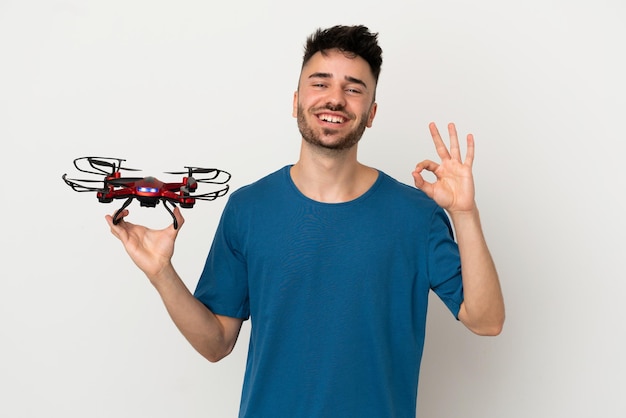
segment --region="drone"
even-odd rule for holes
[[[122,176],[122,171],[142,171],[124,166],[125,159],[106,157],[81,157],[74,160],[74,166],[80,172],[105,177],[101,179],[80,179],[68,178],[67,173],[62,175],[64,182],[74,190],[78,192],[95,192],[99,203],[109,203],[117,199],[126,199],[122,206],[116,211],[113,217],[113,223],[117,225],[120,221],[119,214],[136,199],[142,207],[156,207],[159,202],[163,202],[164,207],[172,217],[174,229],[178,229],[178,222],[172,210],[176,204],[183,208],[192,208],[197,200],[211,201],[226,195],[229,189],[228,182],[232,176],[227,172],[219,169],[185,166],[185,171],[164,172],[173,175],[183,175],[181,182],[163,182],[152,176],[142,177],[128,177]],[[217,190],[203,193],[197,193],[199,183],[206,183],[219,186]]]

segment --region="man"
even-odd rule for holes
[[[160,294],[173,321],[195,349],[210,361],[217,361],[229,354],[235,345],[243,320],[252,320],[250,343],[239,417],[390,417],[415,417],[418,376],[424,340],[428,294],[433,289],[462,324],[478,335],[499,335],[504,321],[504,305],[497,273],[484,238],[475,201],[472,168],[475,140],[468,134],[466,158],[462,160],[455,125],[449,124],[450,147],[448,151],[434,123],[429,126],[441,163],[422,161],[413,172],[416,189],[398,182],[382,172],[357,162],[357,145],[365,129],[372,126],[377,107],[375,93],[383,57],[376,36],[363,26],[339,26],[317,31],[308,38],[293,109],[302,138],[299,160],[230,195],[194,295],[186,288],[171,263],[177,230],[172,227],[157,231],[123,221],[116,225],[106,216],[111,229]],[[424,170],[435,173],[436,181],[428,182],[421,176]],[[174,212],[180,226],[184,220],[177,208]],[[449,220],[454,224],[456,243]]]

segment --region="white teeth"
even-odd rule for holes
[[[339,116],[329,115],[320,115],[320,119],[327,122],[337,123],[341,123],[345,120],[343,118]]]

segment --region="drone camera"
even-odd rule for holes
[[[156,207],[156,206],[159,202],[159,200],[157,200],[150,198],[145,198],[141,196],[136,196],[136,199],[140,202],[140,206],[143,207]]]

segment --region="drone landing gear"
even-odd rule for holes
[[[116,225],[122,220],[119,217],[120,213],[127,207],[128,207],[134,198],[135,197],[129,197],[124,203],[115,213],[113,217],[113,224]],[[172,208],[168,207],[168,202],[166,199],[162,199],[165,208],[171,216],[173,220],[174,229],[178,229],[178,222],[174,214]],[[172,205],[173,208],[176,205],[172,204]]]
[[[133,198],[134,197],[129,197],[124,203],[115,213],[113,217],[113,224],[116,225],[120,222],[121,219],[118,218],[120,213],[132,202]]]
[[[173,220],[173,225],[174,229],[178,229],[178,222],[174,214],[172,209],[168,206],[168,204],[167,200],[163,199],[163,204],[165,208],[170,214]],[[173,207],[176,205],[172,204],[172,208]]]

